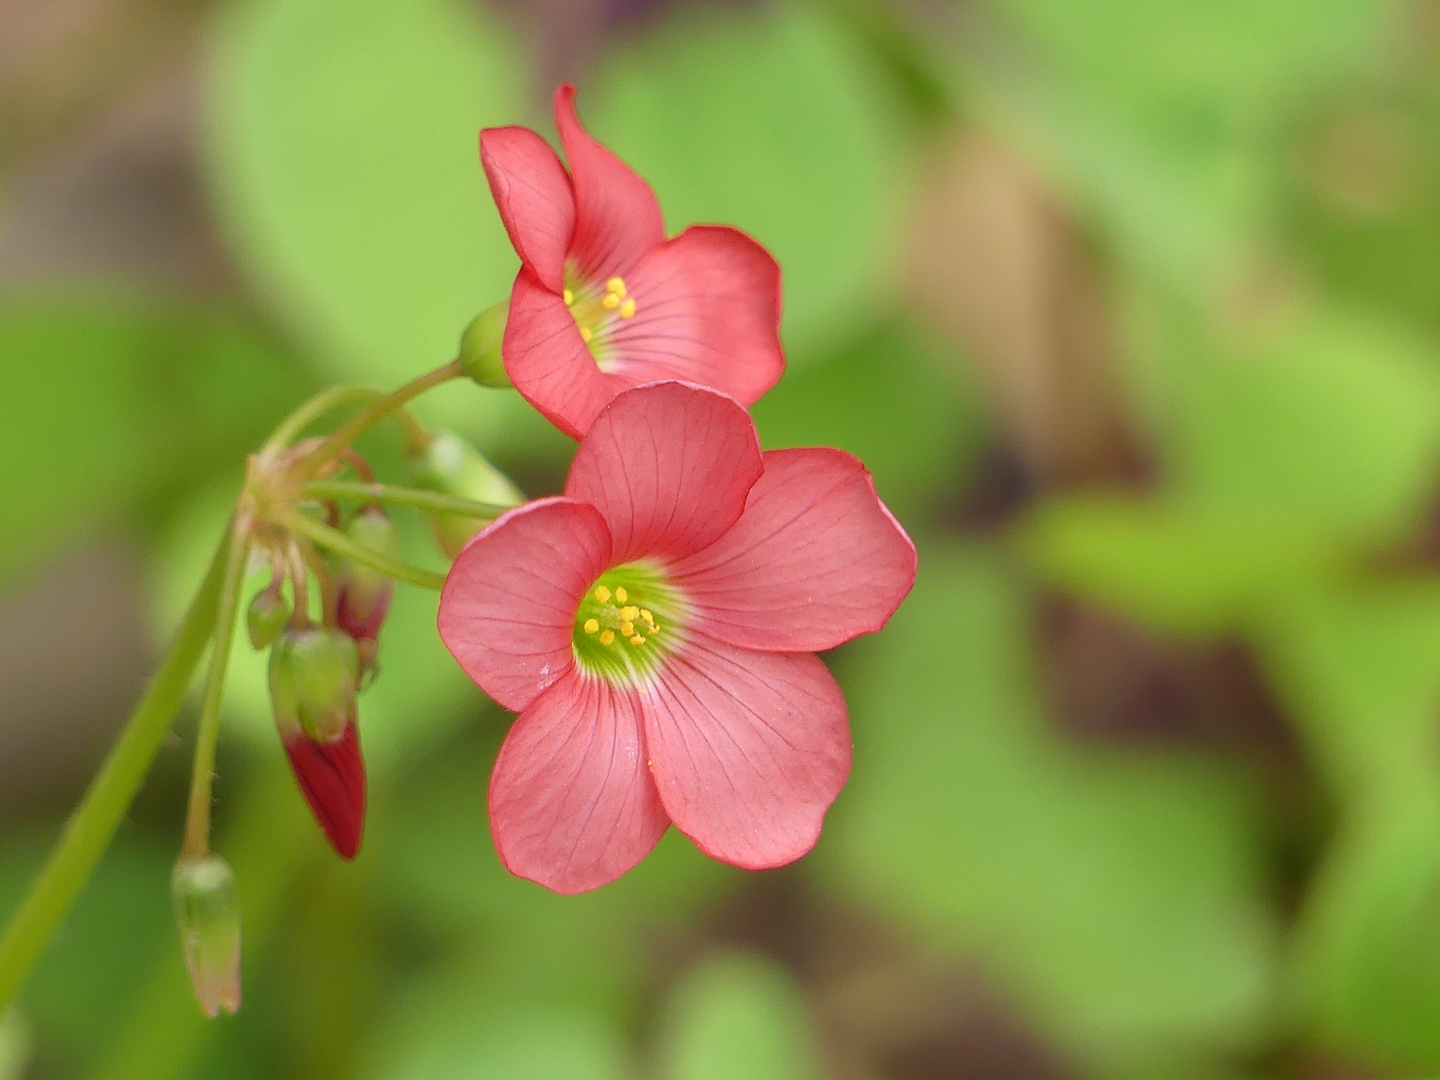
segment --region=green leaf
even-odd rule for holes
[[[194,462],[233,452],[238,467],[247,442],[277,418],[286,397],[302,384],[289,360],[262,338],[222,312],[185,311],[163,305],[14,302],[0,311],[0,399],[24,405],[10,410],[0,428],[0,506],[0,581],[31,563],[58,543],[97,532],[145,499],[189,478]]]
[[[1435,702],[1440,699],[1440,582],[1432,578],[1404,581],[1339,584],[1309,589],[1270,611],[1253,636],[1268,673],[1317,760],[1340,791],[1355,794],[1389,783],[1390,774],[1430,755],[1438,727]]]
[[[788,2],[753,10],[688,9],[650,37],[620,52],[597,74],[595,95],[581,94],[579,108],[594,132],[652,184],[662,204],[669,233],[696,222],[732,224],[763,242],[783,266],[785,338],[797,353],[837,341],[881,306],[897,207],[891,193],[900,174],[898,121],[850,43],[811,6]]]
[[[479,22],[474,11],[455,0],[246,0],[221,23],[209,115],[211,178],[234,251],[259,289],[336,376],[396,385],[455,356],[461,332],[476,313],[508,295],[518,263],[492,203],[477,153],[480,128],[519,122],[526,116],[520,89],[526,82],[517,45],[492,15]],[[471,390],[451,413],[523,411],[515,395],[479,394]]]
[[[1181,754],[1125,754],[1068,747],[1049,729],[1036,691],[1023,596],[1006,579],[993,556],[929,546],[914,593],[856,668],[851,698],[857,757],[851,786],[836,807],[820,850],[849,892],[889,913],[944,953],[978,957],[1042,1029],[1090,1059],[1128,1059],[1168,1046],[1245,1046],[1264,1024],[1274,936],[1241,785],[1216,763]]]
[[[1440,1069],[1440,1031],[1433,1020],[1440,1010],[1440,777],[1428,762],[1412,758],[1411,767],[1392,772],[1385,785],[1375,788],[1356,804],[1338,842],[1328,854],[1302,917],[1293,972],[1296,995],[1318,1041],[1394,1064],[1400,1072]]]
[[[799,988],[784,967],[761,956],[736,953],[711,957],[676,987],[661,1017],[660,1052],[662,1063],[660,1074],[667,1080],[813,1080],[821,1075],[814,1035]]]
[[[945,375],[943,344],[910,325],[894,323],[873,327],[805,364],[790,367],[778,385],[751,409],[766,448],[834,446],[856,455],[874,475],[878,491],[902,520],[909,521],[929,503],[958,486],[972,467],[987,431],[976,394]]]
[[[492,1077],[507,1080],[622,1080],[632,1074],[618,1036],[586,1017],[552,1010],[529,1012],[505,1008],[480,1018],[464,1009],[463,996],[457,1003],[452,988],[445,989],[450,999],[415,1007],[394,1029],[396,1043],[382,1050],[378,1063],[363,1074],[370,1080],[454,1080],[459,1077]]]
[[[12,1007],[0,1014],[0,1080],[23,1080],[30,1061],[32,1048],[29,1026],[19,1008]]]

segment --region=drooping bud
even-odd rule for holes
[[[502,360],[502,342],[507,321],[509,304],[507,300],[492,306],[472,320],[462,334],[458,357],[467,375],[481,385],[496,388],[509,388],[512,384]]]
[[[223,1013],[234,1014],[241,1004],[240,957],[241,934],[238,890],[233,871],[221,856],[211,853],[200,857],[181,857],[176,863],[172,876],[172,895],[185,963],[196,996],[204,1014],[213,1019]]]
[[[259,593],[252,599],[247,612],[247,629],[252,647],[258,651],[271,644],[290,619],[293,608],[282,592],[277,581]]]
[[[359,642],[375,642],[394,595],[394,580],[366,565],[342,557],[337,568],[336,579],[338,594],[337,622],[343,631]],[[399,559],[400,541],[398,530],[389,515],[381,507],[372,504],[356,513],[346,528],[347,534],[359,544],[393,559]]]
[[[366,806],[366,777],[356,724],[351,722],[339,740],[327,743],[317,742],[301,734],[285,739],[284,745],[295,778],[313,813],[335,851],[346,860],[355,858],[361,844]]]
[[[287,742],[298,733],[320,743],[332,743],[342,738],[347,728],[352,727],[357,713],[356,690],[360,672],[359,656],[354,639],[340,630],[327,627],[286,629],[273,643],[269,663],[269,685],[274,716],[282,738]]]
[[[510,480],[462,438],[449,432],[438,432],[432,436],[428,445],[422,452],[412,455],[409,462],[411,472],[418,486],[437,492],[503,507],[517,506],[525,501],[523,495]],[[447,556],[453,559],[471,538],[490,522],[491,518],[474,518],[456,514],[430,514],[430,520],[438,543]]]

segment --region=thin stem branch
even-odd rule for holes
[[[337,499],[349,499],[361,501],[376,501],[408,506],[439,513],[451,513],[482,519],[494,519],[514,507],[485,503],[425,490],[377,483],[334,481],[316,481],[305,485],[304,492],[318,500]]]
[[[336,456],[342,448],[349,445],[382,419],[421,394],[443,383],[464,376],[464,371],[458,358],[418,378],[376,401],[330,435],[314,450],[305,456],[299,469],[302,475],[307,471],[312,472]]]
[[[0,937],[0,1012],[13,1001],[36,961],[85,884],[111,840],[159,750],[184,699],[192,675],[215,624],[230,539],[228,530],[165,658],[58,841],[38,879]]]
[[[265,443],[266,448],[271,449],[286,446],[293,442],[313,423],[329,412],[345,406],[372,402],[385,398],[385,392],[374,388],[359,386],[339,386],[329,388],[304,403],[280,424]]]
[[[373,568],[397,580],[437,591],[442,588],[445,580],[444,575],[423,569],[388,557],[355,541],[345,534],[301,513],[293,513],[281,519],[280,524],[307,537],[315,543]]]
[[[200,717],[197,729],[194,765],[184,840],[183,853],[190,857],[201,857],[209,851],[210,821],[215,760],[224,687],[236,619],[239,593],[243,584],[244,570],[249,548],[248,542],[238,527],[232,530],[214,630]]]

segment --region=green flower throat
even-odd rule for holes
[[[602,676],[612,682],[628,682],[651,674],[678,641],[682,605],[663,572],[651,564],[627,563],[603,573],[582,598],[575,617],[573,647],[577,661],[587,673]]]

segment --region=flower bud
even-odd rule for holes
[[[357,724],[351,722],[337,741],[326,743],[313,741],[300,732],[283,741],[294,776],[313,813],[335,851],[344,859],[353,859],[361,846],[366,805],[366,775],[359,744]]]
[[[299,733],[322,744],[340,740],[357,715],[356,689],[360,671],[359,655],[354,639],[339,630],[327,626],[285,630],[271,647],[269,666],[269,685],[275,720],[283,740],[287,742]]]
[[[462,334],[458,357],[467,375],[481,385],[496,388],[509,388],[512,384],[503,364],[502,343],[508,315],[509,300],[493,305],[472,320]]]
[[[234,874],[224,859],[212,853],[199,857],[182,856],[174,867],[171,890],[185,963],[197,998],[204,1014],[213,1019],[222,1013],[235,1014],[241,1003],[240,963],[241,959],[240,938],[241,934],[238,891]]]
[[[438,432],[432,436],[428,445],[422,452],[411,456],[409,465],[417,486],[441,493],[504,507],[517,506],[524,502],[524,496],[512,482],[463,439],[449,432]],[[489,519],[437,513],[429,515],[437,541],[447,556],[453,559],[471,538],[489,523]]]
[[[373,642],[377,637],[394,595],[394,582],[392,578],[366,565],[342,557],[337,568],[336,579],[338,594],[337,622],[344,632],[358,641]],[[356,513],[345,529],[349,537],[365,547],[397,560],[400,554],[400,542],[398,530],[389,515],[377,505],[372,504]]]
[[[252,599],[247,612],[247,627],[250,641],[254,649],[260,650],[272,643],[291,617],[292,607],[276,583],[259,593]]]

